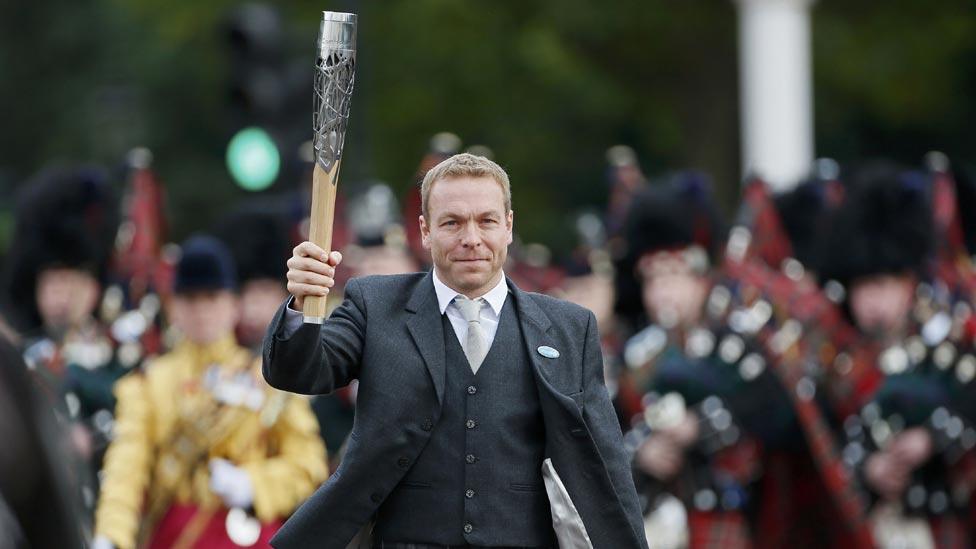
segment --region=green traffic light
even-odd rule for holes
[[[255,127],[248,127],[237,132],[230,141],[227,149],[226,158],[227,166],[232,176],[239,186],[249,191],[258,191],[268,188],[274,181],[279,173],[280,165],[280,156],[277,148],[270,136],[265,130]]]

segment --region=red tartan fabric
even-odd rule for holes
[[[971,547],[967,526],[962,518],[954,515],[943,515],[945,516],[930,517],[929,522],[936,549],[965,549]]]
[[[186,526],[197,512],[198,508],[193,505],[174,505],[167,512],[154,533],[148,545],[148,549],[170,549],[177,540]],[[240,549],[240,547],[229,539],[225,530],[226,509],[220,509],[210,520],[192,549]],[[257,542],[250,547],[254,549],[271,549],[269,541],[282,524],[281,520],[263,525],[260,536]]]
[[[742,204],[740,211],[740,220],[752,232],[752,240],[747,254],[747,258],[757,258],[774,269],[778,269],[784,260],[793,255],[792,247],[769,192],[768,188],[764,182],[758,179],[754,179],[746,184],[743,195]]]
[[[809,456],[815,466],[808,474],[819,482],[830,499],[823,504],[836,516],[841,538],[850,539],[854,546],[869,547],[874,544],[866,519],[867,503],[856,488],[849,468],[841,461],[834,434],[828,425],[817,403],[813,400],[799,396],[798,388],[806,376],[800,357],[802,348],[794,348],[784,354],[775,351],[771,344],[773,332],[780,324],[775,322],[773,330],[765,329],[757,336],[774,359],[772,368],[789,395],[809,449]],[[754,260],[740,262],[727,260],[723,266],[726,276],[741,283],[740,291],[744,293],[751,288],[753,292],[770,301],[790,318],[797,320],[808,329],[812,325],[830,326],[827,320],[835,321],[840,318],[836,308],[814,288],[785,281],[785,276]],[[844,331],[835,329],[831,336],[843,339]]]
[[[716,511],[708,512],[691,510],[688,515],[689,535],[689,549],[751,549],[753,546],[746,519],[740,512]]]
[[[953,291],[970,300],[976,298],[976,271],[965,247],[962,224],[955,189],[955,184],[948,173],[937,173],[933,185],[932,211],[936,228],[937,260],[935,267],[936,278],[942,281]]]
[[[760,504],[756,515],[754,544],[757,549],[816,548],[865,549],[873,547],[873,540],[856,534],[845,527],[830,495],[825,488],[810,457],[804,454],[780,452],[769,455],[764,462],[765,473],[759,488]]]
[[[828,425],[818,405],[814,400],[801,397],[797,389],[806,375],[798,358],[799,348],[786,355],[775,352],[771,347],[772,332],[764,330],[757,337],[770,351],[769,355],[775,359],[771,369],[781,381],[791,400],[815,467],[810,473],[819,479],[830,498],[828,505],[834,509],[840,523],[848,533],[844,536],[856,540],[858,546],[870,546],[874,543],[866,521],[867,504],[854,485],[850,470],[840,459],[834,434]],[[810,318],[797,318],[796,314],[789,315],[807,326],[813,321],[830,318],[837,313],[830,303],[814,290],[809,290],[809,301],[801,297],[807,293],[803,285],[783,283],[784,275],[753,260],[744,262],[726,261],[723,269],[731,279],[739,281],[743,288],[754,288],[757,293],[791,313],[802,310],[808,313]],[[805,307],[796,307],[802,301]]]

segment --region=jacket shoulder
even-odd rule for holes
[[[353,278],[347,282],[347,288],[360,286],[364,295],[368,297],[378,292],[402,291],[413,287],[421,282],[428,274],[420,271],[416,273],[411,273],[387,275],[371,275]]]
[[[533,292],[524,292],[526,296],[536,304],[549,318],[552,323],[558,325],[567,323],[585,330],[591,314],[590,310],[577,304],[547,295]]]

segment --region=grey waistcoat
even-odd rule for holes
[[[450,545],[461,544],[499,546],[554,547],[550,510],[540,470],[544,455],[544,426],[531,364],[527,358],[512,299],[506,299],[494,341],[477,374],[473,374],[449,320],[442,314],[447,366],[443,410],[427,445],[404,478],[379,508],[374,538],[379,540]]]

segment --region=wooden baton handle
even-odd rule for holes
[[[309,232],[309,241],[323,249],[327,254],[331,254],[334,214],[340,163],[338,159],[327,173],[316,161],[313,173],[312,197]],[[321,324],[326,316],[326,296],[306,296],[303,301],[303,319],[305,323]]]

